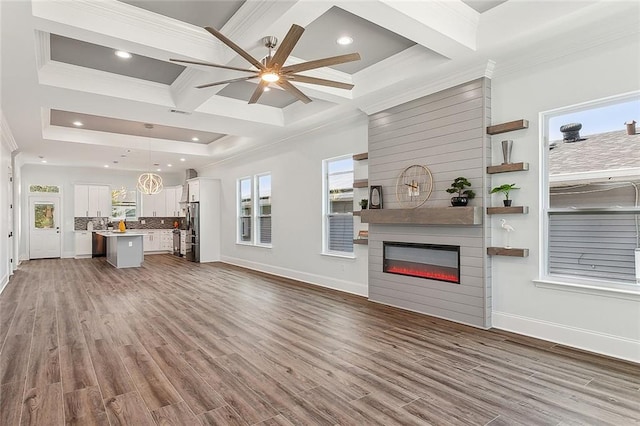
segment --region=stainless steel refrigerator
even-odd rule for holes
[[[188,204],[187,211],[187,220],[188,225],[186,243],[186,257],[188,261],[199,262],[200,260],[200,218],[199,203],[193,202]]]

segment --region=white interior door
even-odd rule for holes
[[[59,208],[61,199],[57,196],[32,196],[30,199],[30,211],[29,216],[30,220],[29,233],[29,259],[52,258],[59,258],[61,253],[60,212]]]
[[[7,191],[8,197],[8,212],[7,210],[8,218],[8,251],[8,257],[7,261],[9,274],[12,274],[15,269],[15,264],[18,262],[14,262],[14,215],[13,206],[14,202],[13,197],[13,185],[12,170],[9,166],[9,174]]]

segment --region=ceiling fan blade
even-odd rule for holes
[[[212,83],[196,86],[198,89],[211,87],[213,86],[232,83],[242,81],[244,81],[259,77],[259,75],[257,74],[252,76],[233,79]]]
[[[308,97],[288,81],[284,79],[279,79],[276,83],[284,89],[304,103],[310,103],[311,99]]]
[[[252,95],[248,103],[251,104],[255,104],[261,96],[263,93],[265,88],[268,86],[269,82],[262,80],[261,79],[256,89]]]
[[[169,61],[182,63],[199,65],[215,67],[219,68],[232,70],[245,72],[256,73],[256,70],[252,70],[235,67],[205,62],[186,60],[172,59],[168,59],[171,60]]]
[[[211,27],[205,27],[205,31],[206,30],[217,38],[232,49],[250,63],[260,70],[264,70],[265,66],[259,61],[253,57],[247,52],[237,45],[232,41],[218,31]]]
[[[354,61],[362,59],[358,53],[352,53],[348,54],[342,55],[315,60],[310,61],[292,65],[281,68],[281,73],[295,73],[303,71],[345,63]]]
[[[303,27],[293,24],[278,48],[275,54],[269,61],[266,68],[270,68],[274,66],[278,67],[275,69],[280,69],[301,37],[305,30]]]
[[[355,86],[352,84],[346,83],[330,80],[307,76],[295,74],[287,74],[283,76],[283,77],[294,82],[314,84],[343,89],[350,90]]]

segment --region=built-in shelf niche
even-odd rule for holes
[[[361,219],[362,223],[383,224],[414,225],[478,225],[482,223],[482,207],[439,207],[407,209],[370,209],[361,211]]]
[[[487,254],[493,256],[500,256],[523,257],[528,257],[529,250],[525,248],[518,248],[496,247],[487,247]]]
[[[487,215],[502,214],[528,214],[529,210],[529,206],[513,206],[509,207],[487,207]]]

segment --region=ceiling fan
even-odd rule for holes
[[[287,66],[283,65],[304,32],[304,27],[293,24],[274,55],[271,50],[276,47],[277,37],[264,37],[262,41],[269,50],[269,55],[261,61],[255,58],[218,31],[210,27],[204,27],[210,33],[232,49],[257,69],[248,69],[197,61],[170,59],[170,61],[214,67],[251,73],[249,77],[243,77],[201,85],[196,88],[203,88],[259,78],[260,80],[256,89],[250,99],[249,104],[256,103],[266,88],[271,83],[275,83],[304,103],[308,103],[312,100],[291,83],[296,82],[321,85],[349,90],[353,88],[352,84],[302,75],[297,73],[304,71],[360,60],[360,55],[356,53],[347,54],[309,61]]]

